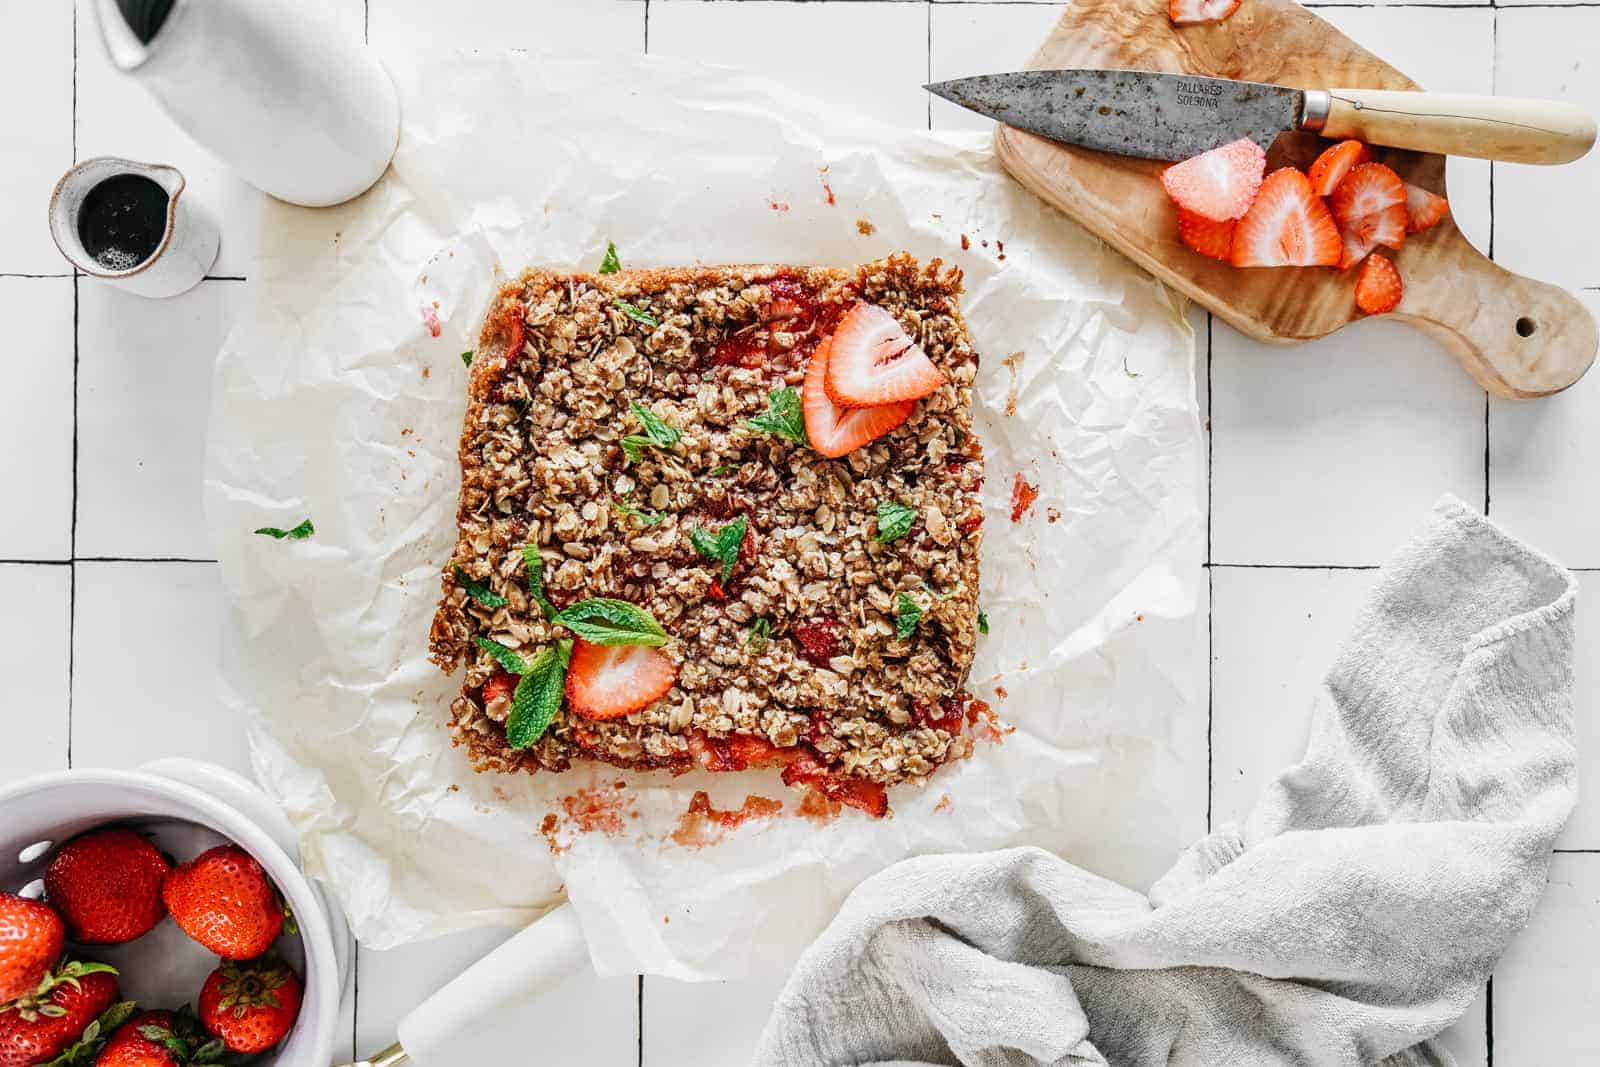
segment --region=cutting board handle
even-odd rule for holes
[[[1506,398],[1529,398],[1553,394],[1575,383],[1591,366],[1600,342],[1595,321],[1583,303],[1562,288],[1519,276],[1498,266],[1461,240],[1460,244],[1475,261],[1461,263],[1461,269],[1421,272],[1406,278],[1405,298],[1392,317],[1405,320],[1438,338],[1487,391]]]
[[[1596,121],[1576,105],[1558,101],[1395,90],[1342,88],[1329,90],[1330,102],[1322,136],[1357,139],[1369,143],[1433,153],[1522,163],[1555,164],[1568,163],[1585,155],[1596,141]]]

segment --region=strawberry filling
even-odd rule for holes
[[[815,751],[805,747],[786,767],[782,775],[784,783],[791,786],[803,785],[819,793],[827,799],[859,809],[876,818],[882,818],[888,811],[887,793],[884,784],[832,772]]]
[[[829,617],[793,625],[791,635],[800,648],[801,657],[816,667],[826,668],[831,660],[839,654],[841,646],[841,625]]]

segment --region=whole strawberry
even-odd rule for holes
[[[118,987],[115,969],[100,963],[65,962],[40,983],[35,991],[0,1008],[0,1067],[28,1067],[49,1062],[75,1043],[117,999]]]
[[[159,1010],[143,1012],[129,1019],[106,1043],[94,1062],[95,1067],[197,1067],[230,1062],[229,1052],[222,1041],[205,1033],[194,1013],[186,1006],[177,1012]]]
[[[64,938],[64,925],[57,913],[44,903],[0,891],[0,1004],[14,1000],[34,990],[45,977],[61,952]]]
[[[151,930],[167,913],[161,899],[162,882],[172,865],[147,839],[128,829],[109,829],[91,832],[71,840],[58,851],[45,872],[46,899],[62,914],[70,939],[83,944],[119,944],[136,939]]]
[[[202,989],[199,1001],[199,1017],[206,1030],[223,1041],[229,1050],[244,1053],[261,1052],[275,1045],[287,1035],[299,1012],[302,996],[302,985],[286,964],[273,956],[245,963],[226,962],[209,976]]]
[[[284,908],[263,868],[252,856],[236,846],[223,844],[168,872],[162,886],[162,899],[182,931],[218,956],[230,960],[251,960],[266,952],[284,925]]]

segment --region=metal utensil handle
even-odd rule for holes
[[[588,964],[588,951],[576,913],[570,903],[562,905],[513,936],[406,1015],[398,1025],[399,1042],[369,1059],[343,1067],[391,1067],[414,1059],[421,1064],[438,1063],[463,1033],[476,1028],[481,1020],[498,1015],[561,984]]]

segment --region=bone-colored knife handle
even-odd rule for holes
[[[1588,153],[1596,138],[1596,121],[1580,107],[1559,101],[1408,91],[1339,88],[1327,91],[1326,117],[1319,131],[1324,138],[1351,138],[1375,144],[1427,152],[1521,163],[1556,164],[1571,162]]]

